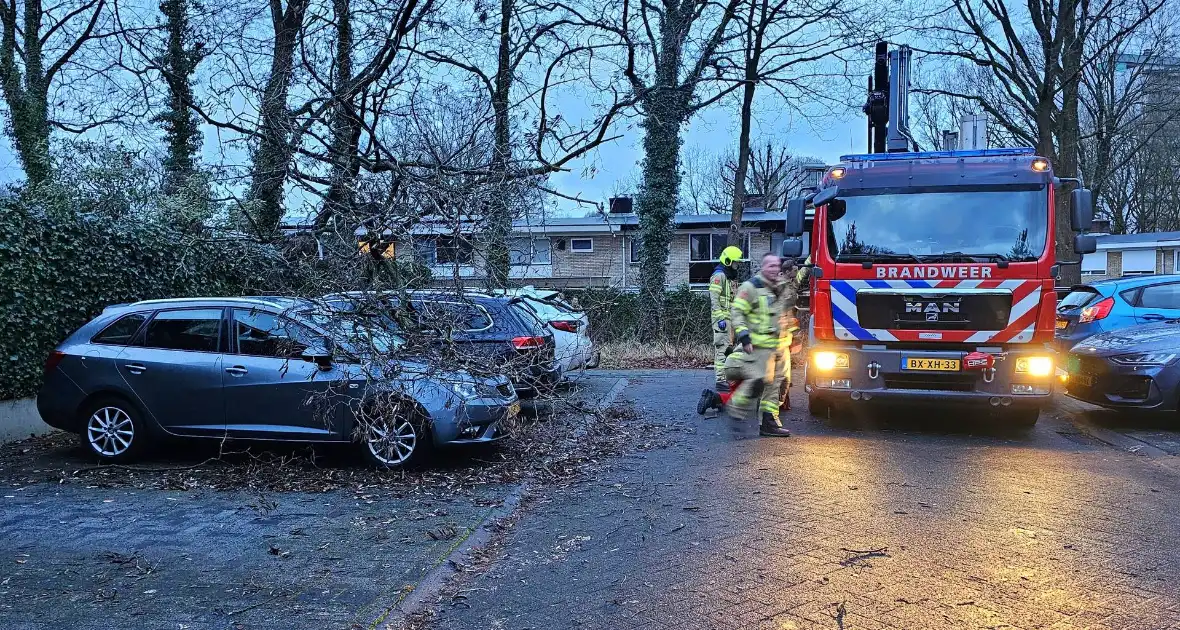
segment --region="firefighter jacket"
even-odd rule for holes
[[[778,348],[782,337],[786,337],[787,329],[784,314],[793,309],[796,299],[795,284],[785,278],[772,285],[761,273],[740,285],[734,299],[731,317],[736,340],[740,343],[748,341],[756,348]]]
[[[729,332],[731,327],[729,323],[736,283],[728,278],[723,265],[718,265],[710,278],[709,287],[711,306],[711,318],[714,332]]]

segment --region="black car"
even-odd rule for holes
[[[1066,358],[1066,393],[1071,397],[1108,408],[1130,408],[1177,411],[1180,397],[1180,320],[1169,320],[1164,322],[1130,327],[1093,335],[1074,346]]]
[[[387,325],[412,339],[419,338],[442,351],[451,353],[453,359],[474,372],[502,373],[508,375],[519,395],[530,395],[554,386],[561,378],[553,335],[537,318],[519,304],[519,298],[497,297],[475,294],[460,295],[438,291],[413,291],[402,296],[392,293],[355,292],[332,294],[322,298],[334,308],[349,312],[370,310],[386,320]]]

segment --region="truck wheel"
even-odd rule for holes
[[[1031,409],[1019,409],[1011,411],[1008,415],[1008,419],[1011,424],[1018,428],[1030,429],[1035,426],[1039,418],[1040,408],[1033,408]]]
[[[809,414],[815,417],[827,419],[831,413],[832,409],[831,403],[813,392],[808,394],[808,410]]]

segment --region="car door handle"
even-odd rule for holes
[[[1163,315],[1155,314],[1148,314],[1143,316],[1143,319],[1147,321],[1161,321],[1167,319],[1167,317]]]
[[[138,364],[125,364],[125,368],[132,374],[137,375],[142,373],[146,370],[146,366]]]
[[[241,376],[247,374],[248,372],[247,368],[240,366],[234,366],[225,368],[226,372],[234,376]]]

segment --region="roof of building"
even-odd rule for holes
[[[1143,249],[1164,246],[1173,246],[1180,245],[1180,231],[1172,231],[1168,232],[1159,232],[1128,234],[1110,234],[1096,235],[1097,246],[1099,250]]]

